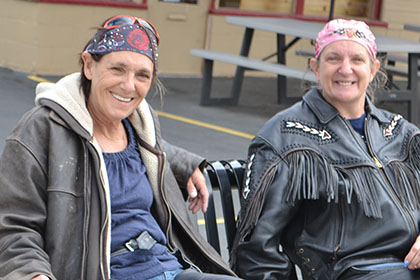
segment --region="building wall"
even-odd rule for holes
[[[197,4],[172,3],[155,0],[147,0],[148,9],[121,8],[85,5],[41,3],[32,0],[2,0],[0,12],[0,22],[4,36],[0,36],[0,66],[29,73],[43,75],[62,75],[79,70],[78,58],[85,44],[93,35],[95,31],[91,27],[97,26],[105,19],[117,14],[129,14],[149,19],[158,29],[161,39],[159,50],[159,68],[161,74],[174,75],[200,75],[202,72],[203,60],[189,54],[190,48],[205,48],[238,54],[240,49],[244,28],[226,24],[224,15],[207,14],[211,0],[199,0]],[[420,34],[403,30],[403,25],[407,23],[420,24],[420,2],[416,0],[404,0],[404,5],[398,0],[382,0],[381,20],[388,23],[388,28],[372,26],[375,33],[419,41]],[[250,57],[261,58],[275,52],[276,44],[276,34],[255,30]],[[295,56],[295,49],[314,49],[308,40],[300,40],[287,54],[288,65],[301,68],[307,66],[307,58]],[[215,63],[214,74],[221,76],[233,76],[235,69],[234,65]],[[246,71],[250,75],[271,75],[266,73]]]
[[[140,9],[70,4],[41,3],[25,0],[1,0],[0,23],[4,32],[0,39],[0,66],[30,73],[48,75],[62,75],[79,70],[79,55],[86,43],[95,33],[94,27],[98,26],[107,18],[119,14],[128,14],[149,19],[157,28],[161,38],[159,50],[159,68],[162,73],[189,75],[200,71],[196,61],[193,61],[188,51],[192,47],[202,47],[206,30],[206,17],[209,4],[209,0],[202,0],[196,5],[177,3],[167,3],[156,0],[148,0],[148,10]]]

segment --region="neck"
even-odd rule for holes
[[[342,117],[346,119],[355,119],[361,117],[364,113],[364,102],[363,105],[343,106],[336,106],[336,108],[339,112]]]
[[[93,129],[93,133],[95,138],[104,152],[111,153],[119,152],[123,150],[127,147],[128,143],[127,136],[122,120],[117,123],[107,123],[99,122],[94,119],[93,124],[94,124]]]

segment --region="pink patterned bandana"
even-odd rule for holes
[[[349,40],[354,41],[360,44],[365,47],[368,51],[372,58],[376,58],[377,47],[375,42],[375,38],[368,25],[362,21],[339,19],[335,19],[328,22],[322,30],[318,34],[315,45],[315,57],[318,58],[323,49],[328,45],[334,42],[341,40]]]
[[[104,55],[111,52],[120,51],[131,51],[140,53],[145,55],[151,59],[155,66],[157,65],[157,59],[158,55],[156,38],[150,31],[136,24],[131,25],[127,24],[114,29],[110,29],[104,34],[103,38],[96,38],[90,43],[86,49],[87,53]]]

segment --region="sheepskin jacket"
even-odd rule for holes
[[[15,280],[30,279],[43,273],[52,279],[68,280],[83,279],[110,279],[110,205],[108,180],[101,149],[93,136],[93,123],[86,106],[84,97],[79,88],[80,74],[76,73],[65,77],[56,83],[42,83],[37,86],[36,107],[25,114],[7,140],[0,162],[0,275],[1,279]],[[203,164],[204,159],[167,143],[160,138],[159,124],[153,111],[144,100],[129,118],[135,129],[140,151],[154,194],[152,213],[166,236],[169,250],[180,252],[186,263],[206,272],[233,274],[216,251],[202,238],[191,221],[180,187],[185,187],[188,179],[196,168]]]

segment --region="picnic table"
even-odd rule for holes
[[[416,31],[416,32],[420,32],[420,25],[412,24],[405,24],[404,27],[405,30]]]
[[[308,81],[316,81],[312,73],[308,74],[306,71],[286,66],[286,54],[287,50],[302,38],[311,40],[315,40],[319,31],[323,28],[324,24],[308,21],[284,18],[256,17],[234,16],[226,16],[226,22],[230,24],[240,26],[245,28],[242,44],[239,56],[218,52],[217,55],[225,55],[236,59],[231,59],[230,63],[237,65],[232,87],[231,98],[231,103],[236,105],[238,97],[239,98],[245,70],[253,69],[278,73],[277,86],[278,103],[287,103],[293,100],[286,95],[287,89],[287,77],[301,78]],[[390,91],[385,91],[378,96],[381,101],[405,101],[409,102],[409,114],[408,119],[418,125],[418,85],[419,79],[417,72],[420,55],[420,43],[418,42],[380,35],[375,35],[379,54],[396,53],[406,53],[408,56],[408,88]],[[253,36],[255,30],[261,30],[271,32],[276,35],[277,39],[277,63],[269,62],[262,60],[248,58]],[[203,86],[207,86],[207,89],[202,88],[202,97],[205,90],[209,102],[209,91],[211,87],[211,69],[205,69],[203,80]],[[191,54],[202,57],[211,64],[215,60],[220,60],[215,56],[206,56],[206,54],[216,51],[206,50],[191,50]],[[263,65],[270,65],[283,67],[282,71],[270,71],[271,69],[264,69]],[[286,36],[291,36],[295,38],[286,43]],[[245,61],[248,63],[240,63],[240,59]],[[261,63],[260,67],[253,66]]]

